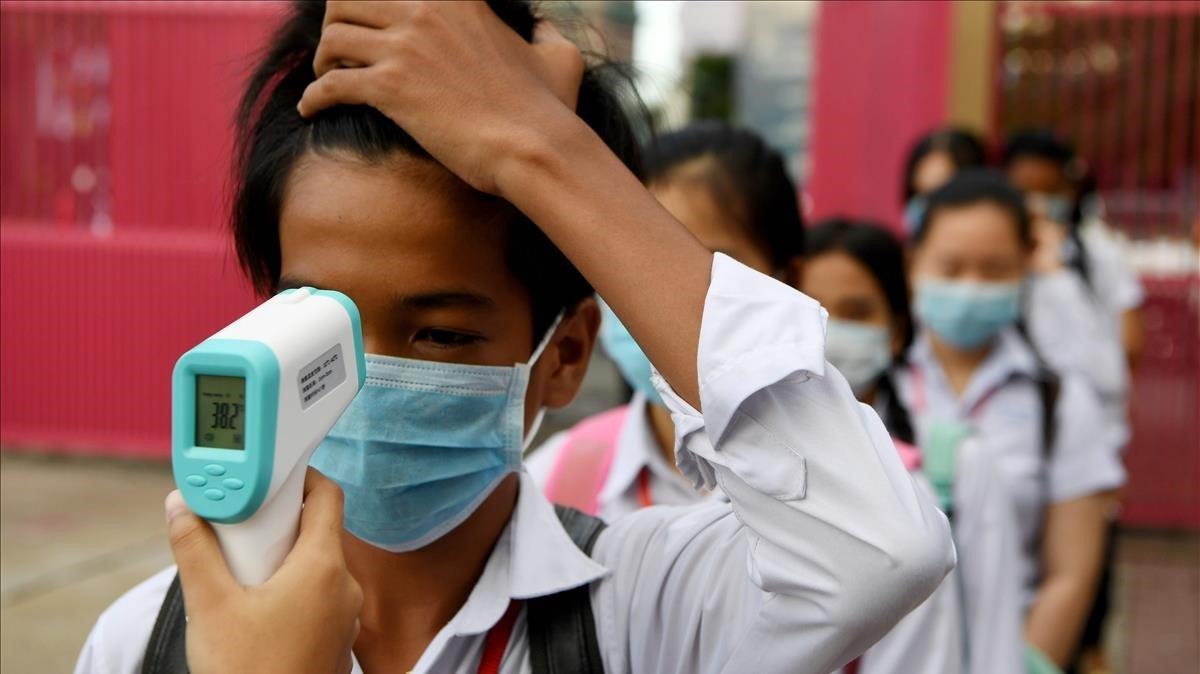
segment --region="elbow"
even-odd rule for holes
[[[940,517],[929,527],[907,531],[907,535],[894,538],[882,556],[885,561],[875,573],[858,585],[857,597],[850,600],[848,610],[859,612],[858,620],[864,619],[862,607],[870,607],[875,615],[867,619],[877,619],[885,623],[882,627],[886,630],[931,596],[956,565],[956,553],[945,517]]]

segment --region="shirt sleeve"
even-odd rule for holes
[[[1141,306],[1145,298],[1144,290],[1136,271],[1128,261],[1120,248],[1110,240],[1098,235],[1086,237],[1084,245],[1091,266],[1096,288],[1102,293],[1104,302],[1114,314],[1118,315]]]
[[[1039,352],[1056,371],[1083,377],[1100,395],[1122,400],[1128,392],[1128,367],[1123,347],[1113,322],[1105,313],[1109,310],[1095,298],[1095,294],[1073,270],[1064,270],[1050,274],[1041,274],[1031,280],[1028,299],[1027,320],[1030,337]]]
[[[732,503],[683,508],[651,508],[622,519],[599,538],[594,556],[614,573],[592,589],[607,671],[829,672],[862,652],[930,594],[955,563],[945,516],[916,488],[875,412],[856,401],[845,379],[824,360],[824,312],[816,302],[785,285],[717,253],[702,320],[698,359],[701,413],[679,398],[659,376],[654,378],[675,423],[677,464],[698,486],[720,487]]]
[[[1124,484],[1126,477],[1120,454],[1121,440],[1111,424],[1106,422],[1102,406],[1094,391],[1078,378],[1066,374],[1062,379],[1055,412],[1056,423],[1054,444],[1049,461],[1049,491],[1051,502],[1058,503],[1117,488]]]
[[[101,614],[83,646],[74,670],[75,674],[137,674],[141,671],[144,654],[159,611],[177,569],[172,565],[139,584],[118,599]]]

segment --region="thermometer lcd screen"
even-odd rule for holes
[[[196,387],[195,444],[199,446],[238,450],[244,450],[245,382],[244,377],[196,375]]]

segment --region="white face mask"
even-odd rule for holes
[[[827,324],[825,350],[825,357],[847,380],[856,396],[865,394],[892,362],[889,331],[885,328],[857,321],[846,321],[830,318]]]

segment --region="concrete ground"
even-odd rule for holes
[[[170,563],[161,500],[173,486],[167,465],[90,459],[66,459],[7,454],[0,456],[0,672],[7,674],[70,672],[82,644],[98,614],[125,590]],[[1125,532],[1120,541],[1115,592],[1116,608],[1109,641],[1111,673],[1194,674],[1200,670],[1200,545],[1196,536]]]

